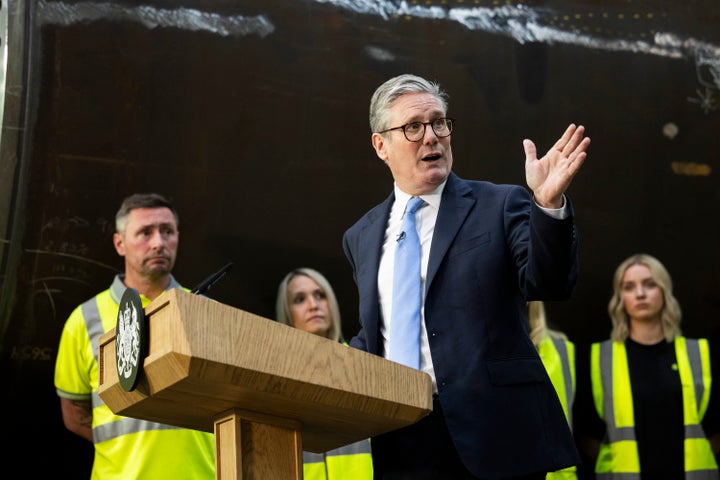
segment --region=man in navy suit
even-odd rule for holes
[[[526,180],[532,194],[522,187],[464,180],[452,173],[451,137],[453,122],[447,115],[447,96],[436,83],[411,75],[401,75],[387,81],[375,91],[370,104],[370,123],[374,150],[391,170],[395,188],[386,200],[369,211],[345,233],[342,243],[358,288],[361,330],[351,341],[352,346],[384,357],[394,344],[408,340],[390,337],[394,252],[407,199],[419,195],[425,202],[416,213],[416,227],[421,241],[422,320],[420,369],[432,376],[434,397],[432,413],[413,425],[372,438],[375,479],[544,479],[546,473],[579,463],[579,457],[559,400],[527,332],[526,300],[567,300],[575,286],[577,275],[577,243],[572,206],[564,193],[585,160],[590,139],[584,136],[584,127],[571,124],[547,154],[539,159],[533,141],[524,140]]]

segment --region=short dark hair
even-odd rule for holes
[[[173,205],[168,199],[161,195],[156,193],[137,193],[129,196],[124,199],[115,217],[116,223],[116,232],[121,233],[125,230],[129,214],[131,210],[139,208],[167,208],[171,210],[175,219],[176,225],[179,226],[179,216],[177,211]]]

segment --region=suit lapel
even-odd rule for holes
[[[433,236],[428,264],[425,289],[427,293],[438,270],[453,241],[476,202],[472,195],[472,190],[461,179],[451,172],[443,192]],[[360,256],[355,263],[362,267],[358,274],[358,283],[366,288],[370,286],[368,291],[372,293],[372,305],[379,305],[377,277],[385,230],[387,226],[390,209],[394,201],[394,193],[391,193],[384,202],[373,209],[367,216],[360,235]],[[375,322],[379,321],[379,309],[372,317]]]
[[[357,273],[357,281],[363,290],[370,293],[368,301],[364,303],[363,313],[366,319],[372,322],[373,327],[378,324],[380,317],[378,289],[378,272],[384,237],[390,210],[395,198],[392,192],[385,201],[374,208],[368,215],[360,233],[358,239],[360,245],[359,256],[355,263],[360,267]],[[368,341],[374,345],[378,338],[372,338],[379,330],[374,328],[367,322]]]
[[[458,232],[467,218],[471,208],[475,205],[476,201],[471,195],[471,190],[461,179],[451,172],[443,192],[434,231],[428,264],[425,290],[426,294],[446,254]]]

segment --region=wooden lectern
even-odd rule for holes
[[[126,391],[119,383],[116,361],[115,328],[105,334],[99,340],[99,395],[115,414],[215,433],[216,446],[216,476],[217,480],[302,479],[302,450],[322,452],[415,423],[432,410],[432,381],[427,374],[341,344],[179,289],[173,289],[151,303],[145,310],[148,332],[148,353],[135,390]]]

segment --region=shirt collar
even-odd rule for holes
[[[111,296],[116,304],[119,304],[125,291],[127,288],[125,284],[124,285],[125,274],[117,274],[114,278],[110,290]],[[166,291],[175,288],[182,288],[181,284],[176,280],[172,274],[170,276],[170,282]],[[140,298],[145,298],[142,294]]]
[[[445,181],[432,191],[426,194],[420,195],[420,197],[427,203],[436,209],[439,209],[442,193],[447,182],[447,178]],[[395,182],[394,184],[395,203],[403,206],[404,207],[412,196],[406,193],[399,188]]]

